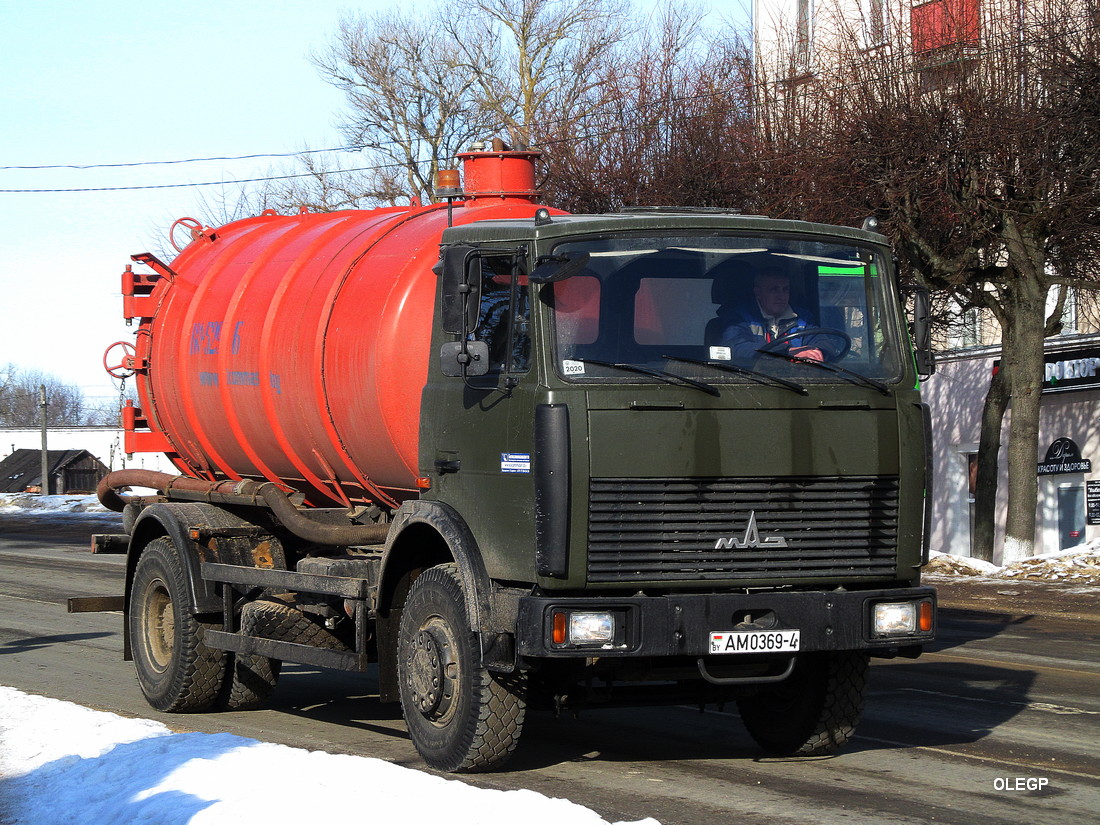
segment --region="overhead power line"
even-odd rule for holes
[[[126,191],[200,187],[264,182],[334,174],[342,174],[354,172],[371,171],[405,166],[399,162],[366,167],[301,173],[253,178],[182,183],[166,184],[154,184],[127,186],[42,189],[0,189],[0,193],[69,193]]]
[[[215,156],[166,160],[87,164],[10,165],[0,167],[0,171],[29,171],[63,169],[84,170],[122,168],[162,165],[170,165],[206,162],[213,162],[273,158],[298,157],[304,155],[332,152],[357,152],[363,150],[361,145],[320,149],[310,149],[293,152],[275,153],[259,153],[231,156]]]

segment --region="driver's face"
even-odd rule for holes
[[[777,317],[782,315],[789,309],[790,289],[789,277],[781,275],[769,275],[761,278],[754,288],[754,294],[758,303],[765,314],[770,316]]]

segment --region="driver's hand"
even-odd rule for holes
[[[790,350],[790,354],[806,359],[823,362],[825,358],[823,351],[817,348],[803,347]]]

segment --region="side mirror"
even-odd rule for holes
[[[445,249],[442,256],[441,323],[444,332],[465,336],[476,329],[480,305],[482,276],[480,255],[475,247],[456,245]]]
[[[931,346],[931,320],[930,297],[928,290],[924,288],[918,288],[914,295],[914,307],[913,332],[917,372],[924,379],[935,373],[935,361]]]
[[[443,374],[448,377],[479,376],[487,374],[489,369],[489,352],[488,345],[485,341],[445,342],[440,349],[440,364]]]
[[[555,256],[548,256],[540,258],[535,269],[531,274],[529,280],[534,283],[545,284],[564,280],[580,273],[587,265],[591,257],[589,252],[581,252]]]

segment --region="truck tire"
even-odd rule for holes
[[[270,697],[277,684],[281,668],[281,661],[256,654],[233,653],[228,656],[225,682],[217,701],[218,709],[233,711],[253,710],[262,707]]]
[[[347,646],[325,627],[314,621],[302,611],[291,605],[275,599],[259,599],[246,604],[241,610],[241,629],[242,633],[268,639],[297,643],[325,649],[338,650],[346,650]]]
[[[193,712],[209,709],[218,697],[225,676],[226,658],[224,651],[209,648],[202,642],[204,629],[218,627],[200,621],[190,612],[185,568],[179,553],[169,538],[161,536],[145,547],[137,563],[131,591],[128,618],[134,660],[140,687],[150,705],[161,712]]]
[[[226,710],[250,710],[263,706],[276,687],[281,668],[281,661],[256,654],[235,653],[230,655],[225,683],[217,705]],[[242,634],[262,636],[254,607],[258,602],[251,602],[242,608],[240,620],[240,630]]]
[[[481,665],[476,636],[468,626],[463,589],[455,565],[447,564],[427,569],[412,584],[401,616],[397,647],[399,688],[403,713],[412,741],[426,763],[437,770],[452,772],[475,772],[497,768],[509,758],[519,741],[526,712],[526,675],[519,673],[508,675],[493,674]]]
[[[241,610],[240,627],[241,634],[268,639],[298,643],[326,649],[347,649],[337,638],[293,606],[277,600],[261,599],[246,603]],[[281,669],[281,661],[257,654],[237,654],[232,656],[224,688],[218,702],[219,706],[227,710],[250,710],[263,706],[276,687]]]
[[[761,747],[775,755],[817,756],[835,753],[851,738],[861,715],[869,670],[869,657],[857,650],[830,653],[802,655],[789,679],[764,692],[737,700],[738,708],[748,732]]]

